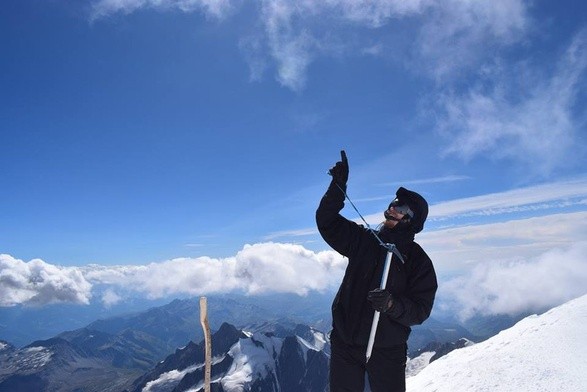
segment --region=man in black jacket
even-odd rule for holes
[[[343,217],[339,213],[344,205],[349,169],[346,154],[342,151],[342,158],[330,171],[332,181],[316,212],[317,226],[324,240],[335,250],[349,259],[342,283],[332,305],[333,329],[331,333],[330,392],[363,392],[366,371],[372,392],[388,392],[405,391],[405,367],[407,355],[407,340],[413,325],[420,324],[430,316],[437,287],[437,281],[433,265],[427,254],[414,240],[415,234],[422,230],[428,213],[428,206],[423,197],[402,187],[398,189],[395,198],[384,213],[385,221],[378,231],[374,232]],[[403,261],[394,254],[385,290],[379,289],[388,250],[381,242],[395,245],[403,257]],[[381,312],[373,349],[370,359],[366,362],[366,351],[375,310]]]

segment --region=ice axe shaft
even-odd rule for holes
[[[392,257],[395,246],[394,244],[386,244],[387,252],[384,268],[381,280],[380,289],[384,289],[386,287],[390,269]],[[380,311],[375,311],[372,323],[370,335],[367,347],[366,356],[366,362],[368,362],[371,356],[376,334],[380,316]]]

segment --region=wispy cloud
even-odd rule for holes
[[[549,210],[558,213],[561,209],[576,206],[580,207],[586,205],[587,195],[587,178],[581,177],[569,180],[543,184],[494,193],[432,204],[429,211],[428,222],[436,221],[453,220],[460,217],[477,216],[504,215],[527,211]],[[308,228],[287,230],[271,233],[265,236],[264,240],[289,239],[294,237],[309,236],[318,234],[317,228]],[[368,224],[374,226],[378,225],[383,220],[383,211],[363,216]],[[450,176],[437,179],[425,179],[420,183],[431,183],[441,179],[452,180],[464,180],[468,177],[458,176]],[[377,201],[382,200],[390,201],[389,196],[357,199],[353,202]],[[364,223],[359,217],[352,220],[360,224]],[[426,235],[431,231],[426,231],[418,236]],[[416,180],[411,183],[420,182]]]
[[[245,0],[96,0],[92,4],[91,20],[96,21],[114,14],[128,14],[142,9],[171,10],[202,13],[211,18],[228,21],[230,17],[245,8],[252,16],[251,25],[256,27],[240,38],[239,46],[249,65],[251,80],[262,80],[265,73],[272,72],[279,84],[298,93],[305,88],[312,64],[321,58],[347,58],[359,56],[391,57],[419,76],[438,81],[432,100],[440,103],[433,108],[439,131],[449,140],[444,152],[467,160],[482,155],[519,162],[536,176],[545,176],[564,165],[580,162],[585,155],[585,146],[575,143],[581,125],[573,116],[574,100],[584,84],[583,74],[587,66],[586,31],[580,32],[555,67],[545,67],[553,74],[547,75],[543,62],[539,65],[525,57],[512,66],[511,52],[506,54],[507,50],[526,41],[536,29],[530,14],[531,3],[523,0],[500,0],[481,2],[461,0],[438,1],[432,0],[384,0],[375,2],[362,0],[265,0],[255,3],[255,7],[243,7]],[[406,21],[411,33],[400,35],[393,27],[399,20]],[[477,81],[475,86],[463,92],[459,80]],[[566,158],[575,155],[575,161]]]
[[[513,66],[497,68],[477,86],[460,95],[447,93],[439,98],[446,115],[439,125],[439,130],[449,142],[445,152],[467,159],[480,155],[488,155],[496,159],[503,159],[523,163],[526,170],[537,175],[547,175],[557,168],[582,162],[585,155],[584,144],[577,144],[577,135],[584,127],[583,120],[575,117],[575,102],[578,93],[584,89],[587,66],[587,29],[577,34],[563,56],[557,62],[554,73],[549,77],[542,76],[543,71],[531,68],[526,62]],[[520,75],[525,75],[524,79],[520,80]]]
[[[412,69],[423,70],[437,80],[466,68],[477,65],[486,53],[481,49],[487,41],[496,46],[505,46],[523,37],[528,24],[526,8],[522,1],[499,1],[480,4],[457,0],[442,2],[427,0],[389,0],[376,2],[347,0],[305,1],[266,0],[262,3],[261,24],[265,26],[264,40],[269,51],[268,56],[276,65],[278,82],[298,92],[304,87],[309,66],[320,56],[352,56],[361,55],[380,56],[385,55],[385,42],[394,39],[378,28],[391,24],[402,18],[417,18],[420,29],[408,46],[410,50],[397,57],[409,58],[406,65]],[[353,33],[353,39],[346,39],[348,31],[356,30],[368,27],[376,38],[363,42]],[[257,76],[263,54],[257,52],[249,58],[257,59],[254,63]],[[422,69],[421,64],[426,64],[427,68]]]
[[[264,237],[264,241],[269,241],[273,240],[277,238],[292,237],[298,237],[312,235],[316,234],[317,230],[313,228],[308,229],[292,230],[286,230],[272,233]]]
[[[492,47],[492,57],[499,53],[499,49],[520,41],[524,38],[532,23],[529,16],[526,2],[519,0],[504,0],[481,2],[473,2],[461,0],[451,0],[440,2],[433,2],[434,6],[424,18],[415,48],[415,55],[412,59],[412,66],[418,69],[422,69],[437,81],[442,81],[453,78],[462,70],[477,68],[488,60],[487,47]]]
[[[129,14],[144,8],[156,9],[162,11],[173,10],[179,10],[185,12],[202,12],[209,16],[217,18],[221,18],[227,15],[232,9],[234,1],[228,0],[98,0],[93,2],[91,16],[91,20],[96,20],[118,13]]]
[[[447,183],[469,180],[472,178],[468,176],[456,175],[448,175],[439,177],[410,180],[401,180],[390,182],[376,184],[376,186],[385,187],[397,187],[402,186],[407,187],[417,185]],[[389,202],[392,197],[389,193],[388,195],[370,197],[358,198],[353,199],[353,202],[357,203],[377,201],[386,200]]]
[[[102,293],[101,298],[103,305],[107,308],[109,308],[114,305],[124,300],[124,298],[117,294],[112,288],[108,288]]]
[[[396,182],[377,184],[381,186],[386,186],[415,185],[429,184],[442,183],[462,181],[472,179],[468,176],[458,175],[449,175],[447,176],[438,177],[430,178],[413,180],[409,180],[395,181]]]
[[[451,218],[469,215],[493,215],[519,211],[526,209],[544,209],[553,208],[575,204],[580,205],[584,203],[583,199],[587,197],[587,178],[578,178],[572,180],[556,182],[516,189],[513,190],[437,203],[430,206],[428,220]],[[369,224],[378,224],[382,218],[382,212],[368,215],[365,218]]]
[[[502,192],[467,198],[434,204],[430,209],[429,218],[440,218],[454,216],[461,214],[474,213],[490,214],[494,211],[498,212],[511,211],[526,206],[538,206],[553,202],[557,202],[559,206],[574,199],[579,199],[587,197],[587,178],[573,179],[575,180],[563,181],[533,186]],[[576,203],[581,203],[581,200],[576,200]],[[549,204],[552,206],[557,204]]]
[[[319,1],[263,0],[258,5],[255,23],[261,30],[241,39],[240,46],[250,66],[252,80],[260,80],[264,72],[269,69],[275,70],[276,78],[282,85],[297,92],[304,88],[309,67],[318,57],[363,56],[375,56],[386,55],[385,43],[393,40],[388,31],[380,28],[395,23],[398,19],[409,18],[416,20],[417,32],[406,37],[411,40],[406,51],[397,58],[408,58],[407,67],[422,70],[420,64],[426,64],[424,71],[436,79],[477,64],[486,53],[482,48],[488,43],[494,46],[505,46],[523,36],[528,24],[527,10],[522,0],[503,0],[481,3],[459,0],[444,1],[424,0],[391,0],[375,1],[337,0]],[[226,18],[239,9],[244,1],[216,0],[97,0],[93,2],[91,19],[95,21],[117,13],[129,14],[144,8],[158,9],[162,11],[174,9],[186,12],[201,12],[208,16],[218,19]],[[369,39],[362,40],[357,33],[366,28],[372,33]]]

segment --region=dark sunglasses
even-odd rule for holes
[[[398,199],[396,198],[390,203],[389,208],[392,208],[399,213],[404,215],[408,215],[411,218],[415,217],[413,212],[407,204],[403,203]]]

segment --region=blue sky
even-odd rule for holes
[[[585,293],[587,190],[586,153],[587,5],[574,1],[368,1],[126,0],[64,1],[7,0],[0,11],[0,184],[0,273],[4,306],[30,303],[89,302],[98,284],[112,285],[103,297],[105,303],[123,300],[129,285],[148,297],[243,290],[247,292],[322,290],[336,288],[345,265],[315,233],[314,211],[329,182],[327,172],[345,148],[350,162],[349,196],[374,226],[400,184],[423,194],[431,205],[429,221],[417,239],[433,258],[447,297],[454,297],[464,314],[485,307],[499,313],[548,305]],[[171,273],[165,285],[150,276]],[[556,259],[571,258],[562,273]],[[553,270],[561,273],[555,280],[542,282]],[[356,220],[356,213],[346,206],[343,215]],[[208,283],[193,284],[193,278],[207,276]],[[545,300],[534,299],[543,290],[550,291]]]

